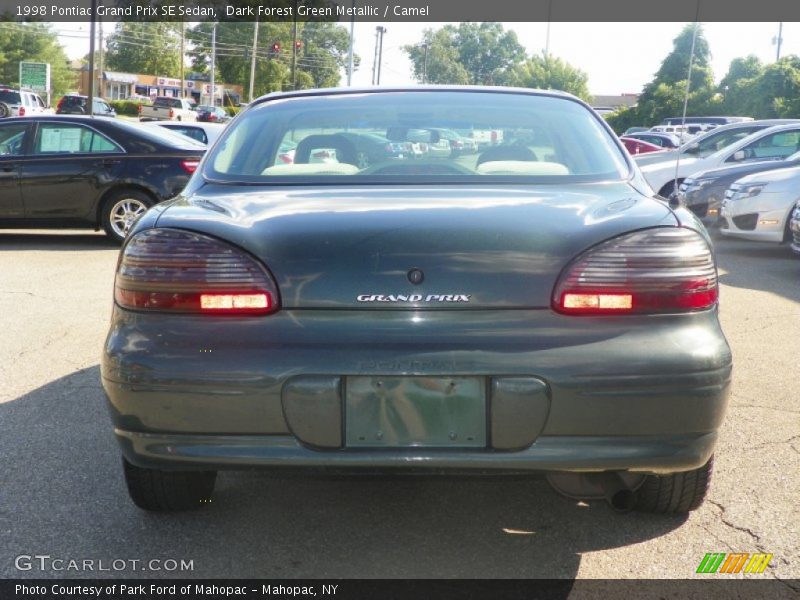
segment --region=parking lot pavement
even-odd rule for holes
[[[498,577],[690,578],[706,552],[763,552],[775,554],[763,577],[799,578],[797,499],[800,445],[800,398],[795,385],[800,351],[800,263],[784,248],[718,239],[723,324],[735,356],[733,395],[719,445],[710,501],[687,519],[613,513],[604,503],[581,504],[557,497],[542,480],[522,478],[352,478],[277,476],[259,472],[221,473],[214,502],[198,513],[156,516],[139,511],[128,501],[121,475],[120,462],[99,383],[99,357],[110,314],[116,248],[101,234],[46,232],[0,232],[0,382],[0,577],[84,577],[93,575],[223,577]],[[129,562],[121,572],[18,571],[14,557],[35,554],[78,560],[192,560],[193,570],[181,572],[131,570]]]

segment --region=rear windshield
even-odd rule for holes
[[[20,96],[19,92],[12,91],[8,90],[0,90],[0,102],[16,105],[21,103]]]
[[[176,98],[163,97],[159,97],[154,101],[154,105],[159,106],[175,107],[179,108],[183,106],[180,100]]]
[[[440,182],[454,183],[506,181],[595,181],[625,178],[629,169],[622,153],[598,117],[583,105],[565,98],[510,92],[422,91],[361,93],[278,99],[250,108],[230,127],[205,164],[204,176],[217,181],[251,183],[321,183],[344,184],[375,182],[405,184]]]

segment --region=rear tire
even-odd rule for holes
[[[107,235],[116,241],[121,243],[125,238],[128,231],[137,218],[155,203],[154,199],[144,192],[133,189],[121,189],[111,194],[106,200],[103,207],[101,218],[101,223]]]
[[[144,510],[156,512],[171,512],[197,509],[211,502],[217,471],[167,471],[138,467],[133,465],[123,458],[123,470],[130,497],[136,506]]]
[[[695,470],[662,476],[647,476],[641,487],[637,490],[637,501],[635,509],[639,511],[657,514],[684,514],[701,507],[709,488],[713,470],[713,456],[706,464]]]
[[[11,116],[11,109],[9,105],[8,104],[4,102],[0,102],[0,118],[5,118]]]

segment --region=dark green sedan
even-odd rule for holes
[[[615,509],[681,514],[701,505],[710,481],[713,451],[726,406],[731,376],[731,352],[719,324],[717,271],[710,240],[695,215],[657,199],[614,135],[589,106],[567,94],[507,88],[415,87],[405,88],[314,90],[268,95],[255,102],[232,123],[204,159],[180,197],[153,207],[133,226],[122,249],[115,278],[113,319],[104,349],[102,372],[130,495],[139,508],[164,511],[196,508],[209,502],[218,469],[262,468],[391,471],[545,473],[556,490],[570,498],[607,499]],[[477,153],[434,158],[423,151],[438,140],[418,140],[419,132],[444,129],[493,132]],[[365,165],[352,141],[354,133],[419,144],[420,156],[388,154]],[[280,148],[295,147],[289,161]]]

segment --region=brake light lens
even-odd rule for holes
[[[199,160],[183,160],[180,164],[187,173],[191,174],[195,172],[200,162]]]
[[[650,229],[624,235],[599,244],[576,258],[564,271],[554,289],[552,303],[555,310],[562,313],[583,315],[616,314],[669,313],[703,310],[714,306],[718,300],[717,272],[711,249],[704,238],[697,232],[683,228],[664,227]]]
[[[174,118],[175,114],[174,110],[172,109],[170,109],[169,114],[169,118]]]
[[[202,234],[175,229],[163,228],[145,230],[133,236],[126,245],[119,262],[115,282],[115,300],[121,307],[134,310],[182,313],[262,315],[274,312],[280,308],[277,287],[271,275],[256,259],[242,250],[224,242]]]
[[[18,112],[18,116],[24,116],[26,112],[24,106],[20,106]]]

